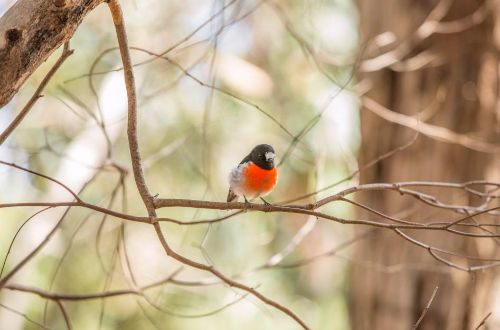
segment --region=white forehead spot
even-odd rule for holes
[[[275,153],[268,151],[270,152],[266,152],[265,155],[266,161],[273,160],[275,159]]]

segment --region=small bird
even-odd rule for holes
[[[232,170],[229,176],[229,182],[230,186],[227,198],[227,202],[231,202],[237,200],[239,196],[244,198],[246,203],[250,199],[260,197],[265,204],[270,204],[261,197],[267,195],[275,186],[277,182],[277,170],[275,166],[275,152],[272,146],[265,144],[261,144],[254,147],[252,151],[241,161],[239,165]]]

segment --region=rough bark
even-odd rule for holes
[[[26,79],[47,59],[49,55],[66,41],[70,39],[84,17],[88,13],[104,0],[18,0],[0,19],[0,108],[4,106],[17,92]]]
[[[426,305],[435,287],[440,286],[437,295],[418,329],[452,330],[473,329],[490,310],[487,304],[495,273],[489,272],[472,275],[451,268],[446,274],[404,267],[417,263],[433,264],[433,260],[425,250],[410,245],[388,231],[380,231],[375,235],[357,246],[356,258],[386,265],[403,264],[401,272],[385,273],[353,265],[350,289],[350,308],[352,329],[411,329]],[[427,122],[466,134],[473,134],[498,145],[500,141],[498,135],[499,119],[496,90],[498,86],[497,51],[492,44],[495,18],[490,15],[483,23],[458,33],[433,35],[415,48],[406,58],[429,48],[445,61],[441,66],[410,72],[397,72],[387,68],[373,73],[360,73],[361,78],[368,78],[373,86],[368,95],[391,110],[414,116],[435,101],[436,111]],[[420,136],[413,146],[361,173],[361,183],[427,180],[458,182],[498,175],[498,163],[495,171],[495,155],[480,153]],[[387,0],[382,1],[359,0],[362,39],[366,40],[386,31],[393,31],[400,40],[412,35],[439,1]],[[362,133],[362,146],[360,152],[360,164],[364,163],[411,140],[413,132],[407,128],[386,122],[364,108],[361,113]],[[415,233],[410,233],[424,242],[463,253],[492,257],[492,250],[483,246],[485,240],[472,240],[461,237],[440,236],[433,233]],[[418,202],[390,193],[360,195],[359,200],[389,214],[411,209]],[[485,1],[472,0],[468,1],[454,1],[444,21],[465,17],[475,11]],[[418,205],[411,219],[450,217],[450,212],[443,213]],[[438,198],[459,203],[477,203],[464,193],[434,192]],[[439,91],[446,91],[444,102],[436,101]],[[374,215],[359,214],[360,219]]]

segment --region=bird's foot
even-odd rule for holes
[[[244,195],[243,198],[244,196],[244,201],[245,205],[244,212],[248,212],[247,211],[250,207],[250,203]]]
[[[260,197],[260,198],[268,208],[271,208],[273,205],[265,200],[264,198]]]

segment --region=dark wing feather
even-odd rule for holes
[[[230,189],[229,189],[227,197],[227,202],[232,202],[237,200],[238,199],[238,195],[237,195]],[[240,165],[251,161],[251,155],[249,154],[238,164]]]
[[[227,197],[227,202],[232,202],[236,200],[237,200],[238,196],[230,189],[229,189]]]

